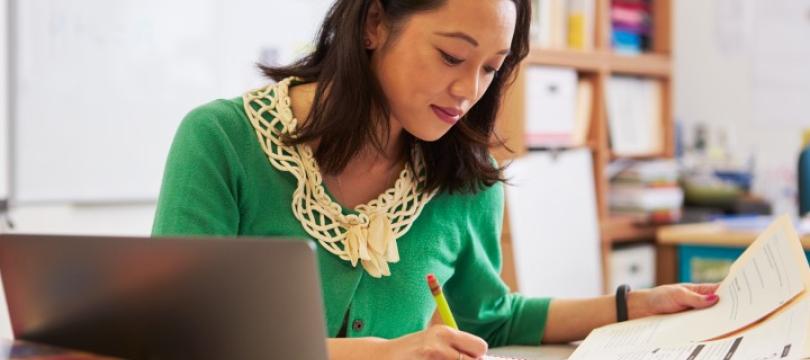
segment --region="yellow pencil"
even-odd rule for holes
[[[436,302],[438,311],[443,321],[446,325],[458,330],[458,325],[456,323],[446,299],[443,294],[441,286],[436,278],[433,274],[429,274],[427,277],[428,284]]]

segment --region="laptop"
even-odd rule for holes
[[[326,359],[326,330],[321,289],[314,246],[310,241],[272,238],[260,239],[238,238],[158,238],[20,235],[0,235],[0,269],[15,338],[127,359]]]

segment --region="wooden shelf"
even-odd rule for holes
[[[669,56],[665,55],[652,53],[637,55],[625,55],[612,53],[608,56],[610,65],[609,66],[611,73],[620,75],[643,76],[647,76],[669,78],[672,72],[672,64]]]
[[[728,247],[746,247],[755,241],[760,232],[759,230],[739,230],[729,229],[720,223],[699,223],[695,224],[688,224],[665,226],[660,228],[657,234],[657,239],[658,243],[668,245],[680,245],[684,244],[697,245],[706,245]],[[810,250],[810,234],[805,234],[800,237],[802,245],[805,250]]]
[[[617,155],[611,151],[610,156],[610,161],[613,161],[621,159],[644,160],[651,160],[665,158],[669,158],[663,150],[660,152],[648,154],[626,155]]]
[[[589,141],[582,144],[573,146],[568,146],[553,148],[541,147],[537,147],[529,146],[526,148],[527,152],[559,152],[571,150],[576,150],[587,149],[595,152],[597,144],[594,142]]]
[[[573,68],[581,72],[598,72],[605,69],[605,64],[603,52],[585,51],[581,51],[565,49],[532,49],[525,61],[529,65],[557,66]]]
[[[658,225],[646,225],[638,224],[635,218],[627,216],[619,216],[613,215],[601,222],[600,226],[603,240],[604,242],[613,243],[630,242],[642,240],[654,240],[659,227]]]
[[[636,55],[627,55],[617,54],[610,51],[583,51],[564,49],[532,49],[526,60],[527,64],[533,65],[556,66],[573,68],[580,72],[607,72],[619,75],[644,76],[667,78],[671,77],[672,65],[670,58],[666,55],[653,53]]]

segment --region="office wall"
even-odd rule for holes
[[[154,200],[158,194],[165,156],[178,123],[190,109],[218,98],[233,98],[267,82],[255,66],[258,61],[291,59],[293,53],[309,44],[328,1],[208,0],[119,0],[112,2],[104,0],[13,0],[11,9],[15,22],[10,32],[15,43],[13,57],[15,80],[12,85],[14,104],[14,196],[18,203],[37,203],[59,201],[101,202]]]
[[[95,235],[149,236],[155,208],[155,203],[127,204],[84,204],[56,203],[54,204],[33,204],[14,207],[10,217],[14,224],[14,231],[21,233],[80,234]]]
[[[110,8],[107,0],[84,0],[65,3],[60,0],[16,0],[21,31],[15,35],[21,49],[14,57],[22,62],[18,69],[20,93],[17,97],[21,117],[15,127],[14,169],[0,163],[4,176],[10,169],[17,182],[12,191],[14,205],[10,216],[18,232],[148,235],[150,229],[165,156],[176,125],[191,107],[218,97],[234,97],[266,82],[254,65],[257,61],[289,62],[303,54],[332,0],[209,0],[193,3],[194,10],[183,21],[190,22],[190,27],[172,26],[177,20],[170,12],[183,11],[180,3],[166,7],[158,1],[123,1]],[[204,99],[197,99],[173,115],[155,119],[147,110],[143,123],[130,116],[90,116],[80,108],[98,96],[97,85],[108,81],[112,89],[126,90],[126,96],[114,92],[110,96],[137,102],[137,93],[187,95],[188,91],[177,89],[155,93],[154,88],[127,89],[134,84],[154,85],[154,81],[120,81],[134,71],[166,56],[177,57],[176,63],[213,64],[220,76],[215,80],[217,94]],[[54,92],[84,99],[67,105],[72,111],[59,118],[48,115],[27,90],[43,86],[56,87]],[[87,76],[86,81],[70,80],[68,85],[85,84],[73,90],[84,94],[76,95],[57,84],[36,80],[36,76],[50,75],[66,78]],[[58,59],[64,58],[61,67],[50,67],[38,72],[29,61],[42,61],[42,51]],[[186,42],[181,38],[196,39],[208,33],[218,34],[208,42]],[[155,69],[170,73],[178,73],[168,64],[154,63]],[[106,72],[87,73],[87,66],[103,66]],[[200,75],[191,70],[179,72],[182,76]],[[183,46],[166,48],[173,39]],[[147,12],[162,15],[144,20]],[[71,65],[79,75],[63,71]],[[115,30],[108,33],[98,33],[103,27]],[[31,45],[31,38],[45,38]],[[71,48],[64,43],[69,42],[82,48]],[[115,39],[133,41],[116,44]],[[51,129],[43,134],[37,129]],[[99,97],[95,103],[105,103]]]
[[[705,123],[715,136],[720,129],[727,132],[730,153],[744,163],[751,155],[755,160],[755,191],[772,201],[777,212],[795,212],[796,171],[802,128],[810,128],[810,102],[805,98],[802,104],[781,103],[772,95],[784,90],[785,98],[810,91],[802,86],[810,87],[810,73],[786,61],[799,61],[806,64],[810,59],[810,0],[679,0],[673,2],[675,9],[674,73],[675,77],[675,116],[683,123],[687,141],[692,138],[692,130],[697,123]],[[764,81],[773,76],[781,76],[785,81],[776,84]],[[804,52],[780,54],[785,49]]]
[[[8,83],[8,73],[6,70],[8,66],[7,29],[8,25],[7,12],[7,0],[0,0],[0,199],[4,199],[8,197],[10,176],[9,169],[9,139],[8,134],[9,130],[7,101],[8,97],[7,89]]]
[[[10,177],[8,170],[8,152],[9,148],[8,139],[7,104],[7,73],[5,70],[7,67],[7,56],[8,54],[6,50],[7,24],[6,0],[0,0],[0,199],[6,198],[8,194],[8,181]],[[4,291],[0,291],[0,339],[12,339],[13,335],[7,308]],[[0,289],[2,289],[2,279],[0,279]]]

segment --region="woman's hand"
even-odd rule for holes
[[[474,335],[442,325],[434,325],[425,330],[385,342],[382,346],[381,358],[390,359],[434,359],[438,360],[477,359],[482,358],[486,353],[488,346],[484,340]]]
[[[679,312],[690,309],[700,309],[709,307],[717,303],[719,298],[714,294],[719,284],[675,284],[671,285],[665,285],[646,290],[631,291],[628,295],[628,310],[629,318],[632,319],[659,314],[666,314]]]

